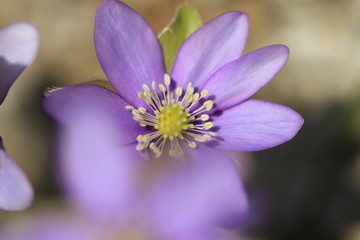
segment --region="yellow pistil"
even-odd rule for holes
[[[187,118],[188,114],[184,112],[182,107],[178,104],[174,104],[169,106],[165,105],[164,108],[157,117],[158,121],[158,130],[163,134],[165,134],[170,137],[176,137],[180,136],[184,126],[188,126],[188,122],[191,120]]]
[[[179,140],[185,142],[192,148],[197,148],[197,143],[193,141],[202,142],[210,141],[216,134],[209,130],[215,126],[214,122],[209,122],[210,116],[204,113],[213,109],[214,102],[209,99],[200,105],[200,100],[204,98],[208,95],[208,91],[204,90],[200,93],[195,92],[190,82],[184,95],[182,89],[178,87],[174,92],[170,91],[171,80],[169,75],[165,73],[164,80],[164,84],[158,84],[159,92],[155,83],[152,81],[151,88],[145,84],[142,85],[144,92],[139,92],[138,97],[144,101],[150,108],[150,112],[143,107],[136,108],[132,106],[126,106],[126,109],[132,112],[134,121],[139,122],[140,126],[145,127],[150,126],[154,130],[150,133],[145,135],[139,135],[137,138],[138,144],[136,149],[140,151],[149,148],[155,153],[156,157],[161,157],[165,147],[169,141],[169,155],[173,157],[182,155],[183,151]]]

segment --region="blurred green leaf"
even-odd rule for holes
[[[83,84],[95,84],[108,89],[109,90],[115,93],[117,93],[116,91],[110,83],[110,82],[102,80],[92,80],[94,81],[90,81],[82,83]]]
[[[162,32],[159,37],[161,43],[163,48],[167,72],[170,73],[178,51],[183,42],[195,31],[202,26],[202,22],[200,17],[197,11],[193,8],[188,5],[184,5],[179,8],[175,18],[172,21]]]

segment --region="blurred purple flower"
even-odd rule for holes
[[[0,105],[3,102],[12,84],[33,60],[37,52],[38,46],[38,32],[32,25],[25,23],[17,23],[0,30]],[[33,195],[32,189],[25,175],[24,174],[5,151],[3,145],[1,137],[0,140],[0,208],[8,211],[22,210],[28,207],[32,201]]]
[[[91,99],[102,102],[102,107],[108,109],[108,114],[117,119],[119,127],[126,137],[122,139],[123,146],[138,142],[136,149],[140,151],[151,149],[158,158],[164,153],[174,156],[182,155],[184,148],[196,148],[201,151],[207,150],[209,146],[226,151],[255,151],[274,147],[287,141],[294,137],[303,124],[303,119],[298,113],[287,107],[259,100],[248,99],[272,79],[284,65],[288,58],[288,47],[281,45],[275,45],[263,48],[242,56],[248,33],[248,15],[238,12],[228,12],[211,21],[192,34],[184,43],[180,49],[170,76],[166,74],[161,47],[157,38],[150,27],[139,14],[125,4],[116,0],[103,0],[97,12],[95,26],[95,45],[100,64],[117,93],[96,85],[86,84],[64,88],[49,94],[45,102],[46,109],[55,119],[62,123],[71,123],[73,114],[79,111],[79,103],[87,102]]]
[[[16,230],[13,234],[2,233],[0,239],[12,240],[73,239],[81,240],[94,239],[177,239],[202,240],[221,239],[214,225],[229,226],[238,225],[246,215],[248,205],[243,188],[233,161],[229,158],[218,158],[218,152],[209,153],[200,161],[197,157],[187,165],[172,167],[168,165],[165,171],[142,161],[134,161],[133,157],[136,150],[131,146],[120,146],[116,144],[123,135],[113,132],[113,126],[118,124],[105,116],[102,112],[91,110],[85,107],[82,116],[73,120],[73,126],[62,129],[59,140],[59,167],[63,186],[71,201],[77,206],[78,214],[69,221],[55,222],[48,221],[29,231]],[[198,169],[203,167],[202,161],[206,161],[208,167],[204,169]],[[95,104],[95,109],[101,109]],[[161,164],[157,166],[165,167]]]
[[[166,170],[159,169],[165,165],[146,164],[142,161],[134,161],[134,156],[137,152],[132,145],[119,147],[117,143],[124,136],[112,130],[118,123],[104,117],[104,113],[92,111],[87,112],[83,111],[82,118],[76,119],[71,128],[66,128],[60,138],[59,161],[63,184],[71,200],[79,207],[85,210],[97,219],[107,229],[101,234],[111,234],[113,231],[123,233],[130,231],[143,232],[146,236],[150,235],[154,239],[209,239],[209,230],[214,224],[229,227],[238,226],[244,219],[248,206],[245,194],[234,163],[230,157],[219,156],[218,151],[208,152],[200,158],[196,155],[189,164],[172,168],[168,166]],[[205,160],[207,167],[203,170]]]

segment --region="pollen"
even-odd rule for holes
[[[203,100],[208,95],[208,91],[204,90],[199,93],[195,92],[191,82],[187,86],[186,91],[179,87],[172,91],[170,90],[171,80],[169,75],[165,73],[164,80],[164,84],[158,85],[153,81],[150,87],[144,83],[142,86],[144,92],[139,92],[138,97],[146,103],[147,107],[140,107],[136,108],[132,106],[126,106],[126,109],[132,112],[134,121],[139,122],[140,126],[150,128],[150,133],[143,135],[137,137],[138,144],[136,148],[139,152],[150,148],[154,153],[156,157],[160,157],[166,149],[171,157],[179,157],[183,155],[183,151],[182,147],[184,143],[193,148],[197,147],[197,142],[206,142],[211,140],[217,134],[210,130],[216,125],[209,121],[210,117],[206,112],[210,111],[215,103],[211,100]]]

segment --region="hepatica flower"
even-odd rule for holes
[[[113,117],[118,118],[119,128],[126,128],[127,139],[122,144],[137,143],[136,150],[141,151],[151,151],[157,157],[164,155],[181,156],[186,148],[193,148],[202,151],[209,145],[225,151],[256,151],[273,147],[292,139],[303,125],[303,119],[299,114],[288,107],[249,98],[272,79],[284,65],[288,58],[288,47],[281,45],[275,45],[263,48],[242,56],[248,33],[248,16],[240,12],[228,12],[209,22],[196,31],[184,42],[179,51],[170,74],[166,73],[161,46],[158,39],[150,27],[139,14],[120,1],[114,0],[104,0],[98,9],[95,24],[95,47],[101,65],[116,93],[102,87],[88,84],[65,88],[51,93],[45,104],[49,113],[61,122],[70,122],[69,111],[76,112],[76,102],[94,99],[102,101]]]
[[[25,23],[20,23],[11,25],[0,30],[0,105],[3,102],[11,86],[18,77],[33,60],[36,54],[38,46],[38,31],[32,26]],[[24,174],[5,151],[3,145],[1,137],[0,140],[0,208],[7,210],[21,210],[29,206],[32,200],[32,189]]]

